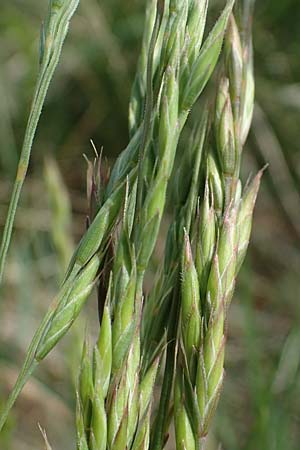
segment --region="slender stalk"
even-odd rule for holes
[[[69,23],[78,5],[79,0],[62,0],[54,2],[50,0],[48,15],[46,22],[46,27],[42,29],[41,42],[41,62],[40,69],[30,113],[27,125],[13,189],[11,197],[2,239],[0,250],[0,284],[3,276],[6,259],[11,239],[16,212],[21,192],[25,179],[29,164],[32,146],[37,127],[49,86],[60,58],[62,47],[68,31]]]

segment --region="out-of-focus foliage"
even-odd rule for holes
[[[254,124],[246,151],[245,172],[254,171],[267,160],[271,165],[265,176],[256,212],[252,245],[241,275],[230,316],[225,390],[215,424],[213,450],[221,441],[224,450],[285,449],[299,449],[300,427],[300,381],[299,355],[300,341],[299,285],[300,249],[299,233],[300,121],[300,47],[299,35],[300,9],[298,0],[258,0],[254,22],[254,42],[257,102]],[[76,241],[84,229],[87,207],[85,199],[85,164],[82,154],[92,155],[90,137],[99,150],[103,147],[106,158],[114,158],[127,142],[127,108],[143,27],[144,1],[84,0],[73,20],[59,67],[49,92],[34,145],[29,173],[17,215],[13,244],[10,251],[0,306],[1,327],[0,336],[0,402],[6,395],[18,370],[17,366],[39,320],[57,289],[62,270],[51,226],[54,215],[43,173],[44,158],[49,155],[56,159],[71,197],[73,212],[72,233]],[[39,27],[48,2],[35,0],[2,0],[0,20],[0,166],[0,224],[2,228],[38,66]],[[82,335],[82,328],[69,336],[43,365],[24,392],[0,441],[0,447],[8,450],[42,448],[42,438],[36,422],[45,428],[53,449],[74,449],[73,411],[75,398],[70,380],[70,369],[75,376],[79,358],[78,335]],[[87,311],[93,313],[93,299]]]

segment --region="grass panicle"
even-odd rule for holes
[[[34,369],[62,339],[80,313],[93,289],[97,284],[99,323],[98,337],[91,352],[88,338],[84,339],[76,397],[77,450],[161,450],[165,447],[171,421],[175,424],[176,449],[197,450],[203,448],[217,406],[223,382],[227,314],[234,290],[238,272],[245,257],[250,237],[254,207],[262,171],[243,189],[240,177],[241,155],[252,118],[254,93],[251,34],[244,13],[242,23],[236,23],[233,13],[234,0],[225,0],[223,9],[211,31],[205,34],[209,0],[148,0],[141,52],[129,105],[129,144],[119,156],[109,176],[101,166],[101,156],[96,155],[94,163],[88,162],[88,186],[89,216],[88,227],[72,256],[59,292],[31,342],[22,371],[0,418],[0,429],[4,425],[9,411]],[[76,2],[51,2],[52,11],[41,38],[41,70],[47,72],[52,60],[61,48],[68,21],[74,11]],[[204,104],[196,125],[184,149],[180,140],[188,118],[211,77],[218,62],[225,41],[214,102]],[[173,215],[167,235],[163,258],[149,292],[145,293],[145,277],[150,268],[162,221],[171,203]],[[158,407],[152,409],[156,379],[162,380],[158,393]]]

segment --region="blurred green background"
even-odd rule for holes
[[[214,425],[211,449],[217,449],[220,442],[224,450],[299,450],[300,434],[300,293],[299,282],[300,268],[300,7],[299,0],[258,0],[254,22],[254,38],[257,105],[252,129],[245,152],[243,168],[245,177],[268,162],[255,214],[254,229],[249,253],[240,276],[229,320],[225,387]],[[73,245],[84,231],[87,210],[84,153],[92,159],[91,138],[110,163],[127,144],[127,107],[142,36],[145,2],[136,0],[84,0],[72,21],[62,58],[49,92],[34,144],[30,166],[17,215],[0,302],[0,403],[4,401],[17,374],[25,351],[34,330],[56,291]],[[47,0],[1,0],[0,37],[0,227],[4,222],[38,68],[39,29],[47,8]],[[92,298],[83,319],[42,365],[28,385],[13,411],[10,421],[0,438],[0,448],[4,450],[43,449],[42,439],[37,423],[45,428],[54,450],[67,450],[75,448],[74,413],[74,383],[82,338],[86,324],[91,324],[95,304]],[[211,20],[222,2],[212,1]]]

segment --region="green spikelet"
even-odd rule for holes
[[[79,378],[79,384],[78,388],[79,392],[80,412],[82,416],[83,423],[85,431],[89,430],[90,426],[91,415],[92,409],[92,401],[94,394],[93,372],[87,340],[85,340],[83,346],[81,362]]]
[[[203,300],[206,296],[206,288],[212,260],[216,243],[216,220],[213,205],[210,205],[210,196],[213,202],[212,194],[211,196],[208,181],[206,181],[205,186],[204,196],[199,214],[199,224],[196,251],[196,265],[200,286],[201,297]]]
[[[223,12],[220,16],[217,22],[204,43],[202,48],[192,67],[189,79],[185,87],[181,103],[181,110],[189,110],[195,101],[200,95],[208,81],[216,65],[221,50],[223,39],[227,24],[228,19],[234,4],[234,0],[229,0]]]
[[[176,446],[177,450],[196,450],[196,445],[195,438],[189,417],[187,411],[185,407],[185,398],[183,390],[182,382],[182,378],[180,375],[180,370],[178,370],[179,373],[177,374],[175,382],[174,405],[175,434],[176,438]]]
[[[193,361],[199,348],[200,340],[200,333],[201,321],[199,285],[197,272],[193,261],[192,252],[188,236],[185,233],[185,244],[183,252],[182,271],[181,296],[182,297],[181,312],[181,322],[182,334],[186,356],[191,372],[195,366]]]
[[[104,308],[101,324],[98,340],[97,344],[94,349],[94,381],[95,385],[100,385],[103,397],[106,398],[109,386],[112,364],[112,340],[111,321],[109,309],[108,304]]]
[[[248,248],[252,225],[253,216],[253,212],[261,180],[263,173],[262,169],[256,176],[250,184],[246,188],[242,198],[240,202],[237,219],[237,224],[236,228],[237,232],[236,236],[237,244],[237,271],[238,273],[243,262]]]
[[[150,0],[147,5],[142,46],[137,70],[132,89],[129,110],[129,125],[130,135],[133,136],[141,124],[143,117],[143,110],[147,87],[147,72],[148,56],[150,52],[151,38],[156,18],[156,0]]]
[[[77,391],[76,400],[76,438],[77,450],[89,450],[88,443],[86,436],[82,407],[79,393]]]
[[[50,327],[38,346],[36,352],[36,358],[39,360],[44,358],[67,331],[79,314],[83,306],[90,294],[94,286],[97,273],[100,263],[100,258],[98,254],[96,254],[87,265],[82,272],[81,271],[72,284],[68,297],[58,305],[53,316]]]

